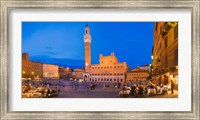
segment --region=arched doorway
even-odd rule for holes
[[[88,73],[84,73],[83,76],[83,80],[85,81],[89,81],[90,79],[90,75]]]

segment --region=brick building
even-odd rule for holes
[[[178,22],[156,22],[154,26],[154,43],[152,51],[152,77],[154,81],[160,84],[169,84],[172,79],[176,85],[178,82]]]
[[[42,63],[29,61],[29,57],[28,53],[23,53],[22,56],[22,78],[25,79],[42,79],[43,77],[43,65]]]
[[[143,65],[141,68],[139,67],[135,68],[132,70],[126,73],[126,82],[132,82],[143,81],[147,80],[147,78],[150,74],[149,73],[149,69],[145,68],[146,69],[140,69],[143,68],[145,67]]]
[[[75,80],[76,78],[76,80],[83,79],[83,75],[85,72],[85,70],[83,69],[79,69],[77,68],[73,70],[72,74],[72,78]]]
[[[127,66],[126,62],[118,62],[118,60],[116,56],[112,52],[110,56],[104,56],[101,54],[100,53],[99,60],[99,64],[91,64],[91,40],[90,29],[88,25],[86,25],[84,30],[84,35],[85,53],[85,67],[84,80],[91,82],[124,82],[125,80],[125,74],[127,71],[129,67]]]
[[[72,70],[71,69],[67,67],[68,68],[63,67],[59,67],[59,71],[60,79],[62,79],[69,80],[72,76]]]
[[[112,52],[110,56],[103,56],[101,53],[99,60],[100,64],[92,64],[89,70],[87,71],[90,75],[90,79],[87,81],[96,82],[125,82],[125,73],[127,72],[128,68],[126,62],[118,62],[118,59]]]
[[[59,75],[58,66],[57,65],[49,64],[43,64],[43,78],[46,79],[59,79]]]

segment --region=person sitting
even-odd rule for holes
[[[131,95],[135,95],[136,91],[136,85],[134,84],[131,90]]]
[[[139,95],[143,95],[143,93],[144,91],[142,86],[139,86],[138,89],[139,89],[138,92]]]

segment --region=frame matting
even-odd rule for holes
[[[0,0],[1,7],[0,11],[1,21],[0,25],[1,29],[0,36],[1,37],[0,44],[0,70],[0,87],[1,90],[0,95],[0,101],[1,105],[0,109],[1,113],[1,119],[200,119],[200,115],[199,114],[200,110],[199,98],[200,100],[199,90],[200,84],[199,79],[200,81],[200,69],[199,71],[200,66],[199,61],[200,63],[200,45],[199,26],[200,10],[199,12],[200,4],[200,0],[183,0],[185,1],[178,0],[170,1],[172,0],[166,1],[160,0],[154,1],[148,0],[150,1],[137,1],[133,0],[127,1],[123,1],[119,0],[115,1],[110,0],[106,1],[102,0],[98,1],[93,1],[89,0],[85,1],[79,0],[80,1],[72,0],[66,1],[60,0],[25,0],[27,1],[21,0]],[[82,8],[119,8],[117,9],[126,8],[138,8],[142,9],[161,8],[168,8],[166,9],[174,8],[176,9],[183,8],[181,9],[188,8],[192,9],[192,25],[191,23],[192,31],[192,39],[191,43],[192,51],[191,56],[192,54],[192,79],[191,77],[192,83],[192,97],[191,95],[192,103],[192,110],[189,112],[163,112],[159,111],[155,112],[109,112],[76,112],[33,112],[35,111],[29,112],[19,112],[9,111],[9,105],[8,101],[9,99],[8,95],[9,87],[9,71],[9,40],[8,35],[9,37],[8,22],[9,10],[13,9],[17,9],[19,8],[41,8],[45,9],[54,8],[71,8],[75,9]]]

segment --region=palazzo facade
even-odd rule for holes
[[[84,42],[85,44],[85,69],[84,80],[90,82],[125,82],[126,72],[127,72],[129,67],[127,66],[126,62],[119,62],[116,56],[112,52],[110,56],[103,56],[101,53],[99,56],[99,64],[91,64],[91,40],[90,29],[88,25],[86,25],[85,28]]]

